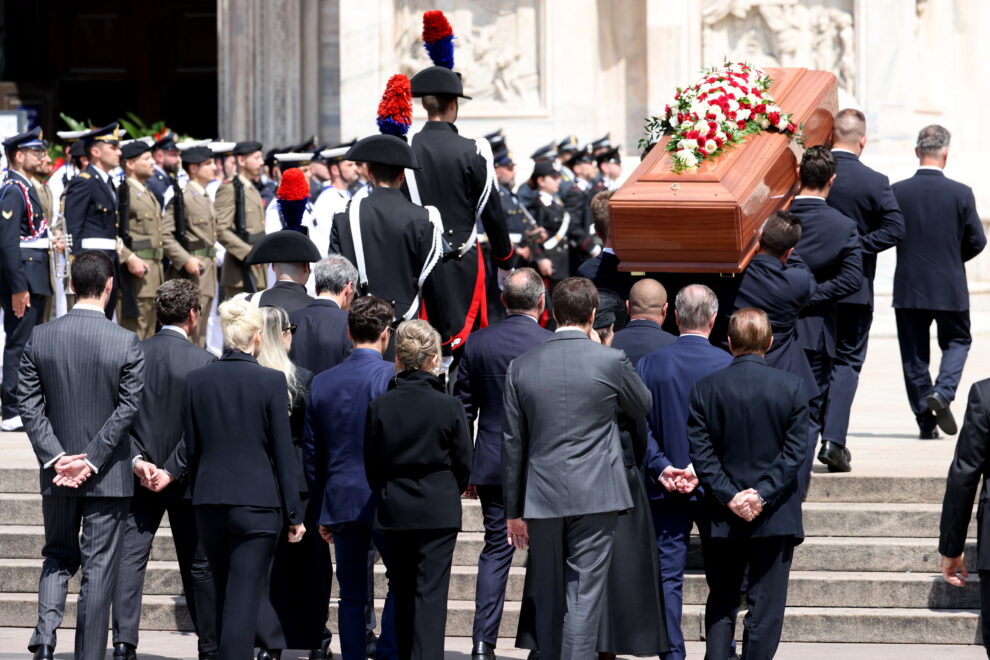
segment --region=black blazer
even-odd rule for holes
[[[296,374],[301,390],[293,396],[290,408],[290,430],[296,456],[296,462],[295,466],[297,478],[297,486],[300,494],[308,494],[309,489],[303,462],[303,440],[306,412],[309,399],[309,393],[314,375],[312,371],[301,367],[297,367]]]
[[[444,393],[444,386],[432,375],[420,370],[401,372],[392,382],[389,390],[370,403],[365,429],[365,469],[369,484],[376,499],[376,527],[391,531],[426,529],[459,529],[461,524],[460,494],[468,487],[472,457],[470,430],[460,401]]]
[[[611,347],[623,350],[635,368],[642,357],[660,348],[672,344],[677,340],[674,335],[664,330],[655,322],[647,319],[633,319],[624,328],[616,333]]]
[[[641,278],[634,276],[630,273],[617,270],[621,260],[612,252],[603,251],[599,256],[583,261],[578,268],[578,275],[589,279],[599,288],[605,288],[614,291],[624,300],[628,300],[630,290],[633,284]]]
[[[347,312],[339,308],[335,301],[325,298],[315,298],[305,307],[290,314],[290,322],[297,325],[289,356],[293,363],[312,372],[318,374],[342,362],[351,351],[351,343],[347,333]]]
[[[689,406],[688,433],[692,463],[705,491],[706,519],[698,524],[701,533],[723,538],[744,538],[781,536],[804,537],[798,474],[807,453],[808,411],[801,378],[768,366],[763,358],[753,355],[737,356],[730,365],[699,380],[694,386]],[[737,493],[752,487],[767,501],[763,512],[750,523],[730,512],[727,505]]]
[[[192,343],[175,331],[164,329],[140,343],[145,357],[144,386],[141,405],[130,430],[133,455],[141,455],[144,459],[166,470],[175,480],[162,493],[189,497],[188,480],[184,479],[186,475],[186,457],[182,411],[186,377],[189,373],[216,361],[216,357]]]
[[[258,298],[258,306],[265,306],[280,307],[290,314],[305,307],[314,300],[307,292],[305,286],[291,281],[277,281],[271,288],[262,292]]]
[[[977,545],[978,556],[977,569],[981,571],[990,570],[990,550],[987,546],[990,521],[985,514],[985,508],[990,500],[986,480],[990,475],[990,378],[973,384],[970,390],[964,421],[957,442],[955,455],[949,469],[943,503],[940,527],[939,554],[950,557],[957,557],[964,551],[968,528],[972,513],[974,498],[979,486]]]
[[[255,357],[231,348],[216,362],[191,373],[187,376],[183,411],[188,469],[191,476],[193,505],[216,504],[283,508],[288,524],[299,524],[303,517],[297,486],[296,458],[291,439],[286,379],[281,372],[259,366]]]
[[[979,254],[985,248],[987,240],[978,214],[972,189],[948,178],[939,170],[919,169],[914,177],[893,185],[894,193],[904,215],[906,227],[905,238],[897,245],[897,262],[894,279],[893,304],[895,308],[960,311],[969,309],[970,303],[964,263]]]
[[[857,291],[845,297],[839,302],[873,305],[873,282],[876,270],[876,254],[896,245],[904,236],[905,230],[904,219],[886,176],[873,170],[862,163],[856,155],[845,151],[832,151],[836,161],[837,177],[827,199],[828,204],[856,222],[860,235],[863,254],[863,282]]]

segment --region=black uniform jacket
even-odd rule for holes
[[[20,247],[21,238],[30,238],[32,231],[32,222],[36,231],[46,220],[44,210],[35,188],[26,178],[11,169],[0,193],[0,294],[7,296],[25,291],[40,295],[52,295],[48,250],[42,249],[24,249]],[[29,221],[23,191],[10,180],[17,180],[27,191],[33,220]],[[36,238],[48,238],[47,230],[40,233]]]

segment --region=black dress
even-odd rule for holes
[[[329,644],[331,637],[327,624],[332,576],[332,567],[329,546],[318,533],[321,498],[310,498],[302,467],[302,440],[308,391],[314,374],[306,369],[297,368],[297,378],[302,389],[294,396],[290,412],[290,424],[293,443],[297,457],[297,482],[301,500],[306,511],[304,521],[307,531],[299,543],[288,543],[286,527],[280,534],[269,578],[269,599],[262,602],[259,612],[256,634],[258,648],[315,650]]]

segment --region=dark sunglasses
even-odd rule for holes
[[[295,324],[291,324],[287,327],[283,328],[283,332],[288,332],[292,334],[295,334],[297,330],[298,326]]]

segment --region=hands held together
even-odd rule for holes
[[[60,486],[72,488],[77,488],[85,482],[88,477],[92,474],[92,470],[85,460],[87,454],[79,454],[77,455],[63,455],[53,466],[56,474],[52,481],[56,486]]]
[[[698,478],[690,467],[683,469],[679,469],[672,466],[667,466],[660,475],[659,482],[667,491],[671,492],[676,491],[683,494],[689,494],[697,487],[699,482]]]
[[[173,477],[166,471],[147,461],[141,460],[136,462],[134,466],[134,473],[140,480],[142,486],[153,492],[160,492],[173,481]]]
[[[749,522],[755,519],[763,511],[763,504],[760,496],[755,489],[749,488],[736,494],[728,504],[729,509],[738,516]]]

